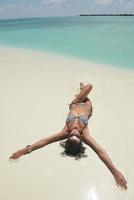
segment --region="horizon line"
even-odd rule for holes
[[[5,20],[17,20],[21,19],[19,20],[24,19],[40,19],[44,18],[59,17],[72,17],[87,16],[134,16],[134,13],[118,13],[120,14],[116,13],[118,14],[114,13],[110,13],[96,14],[98,13],[90,14],[85,14],[87,13],[83,14],[71,15],[67,15],[63,16],[65,15],[53,16],[39,16],[25,17],[20,17],[6,18],[0,18],[0,21]]]

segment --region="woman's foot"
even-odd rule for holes
[[[82,82],[80,82],[80,89],[81,91],[84,86],[84,83]]]
[[[83,89],[84,85],[84,83],[82,82],[80,82],[80,91]],[[79,95],[77,94],[74,96],[77,97]]]

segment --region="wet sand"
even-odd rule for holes
[[[0,144],[1,148],[0,155],[0,168],[1,186],[0,199],[5,200],[35,200],[39,199],[54,200],[134,200],[134,155],[133,157],[134,147],[133,143],[134,139],[133,133],[134,129],[134,125],[133,121],[134,117],[134,72],[95,64],[80,60],[39,52],[1,47],[0,52],[0,119],[1,123],[0,130],[1,137]],[[93,83],[93,89],[90,95],[91,100],[93,104],[93,116],[89,121],[89,129],[96,141],[103,146],[110,156],[113,162],[116,166],[124,175],[128,182],[128,191],[125,192],[118,189],[112,176],[107,168],[98,157],[90,148],[86,146],[86,153],[89,157],[77,161],[69,157],[63,157],[59,154],[63,151],[58,142],[47,146],[21,158],[16,162],[9,162],[8,157],[15,151],[37,141],[42,138],[57,132],[63,128],[68,110],[68,104],[79,90],[79,82]]]

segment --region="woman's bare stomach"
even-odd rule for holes
[[[72,104],[70,109],[71,110],[69,111],[75,115],[79,115],[77,116],[81,115],[85,115],[90,116],[92,113],[92,105],[78,104]]]

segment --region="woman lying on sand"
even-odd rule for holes
[[[118,187],[120,186],[121,188],[126,190],[127,188],[127,182],[122,174],[113,164],[107,153],[94,139],[89,132],[89,130],[87,126],[88,124],[88,120],[92,114],[92,104],[90,100],[87,96],[90,92],[92,89],[92,85],[88,83],[85,87],[83,83],[80,83],[80,92],[71,103],[69,107],[70,111],[66,119],[66,124],[62,130],[57,133],[53,135],[40,140],[37,142],[31,145],[29,145],[22,149],[12,154],[13,155],[9,158],[12,159],[17,159],[22,156],[30,153],[33,151],[43,147],[51,143],[62,140],[67,139],[67,140],[61,143],[65,150],[65,154],[70,155],[68,156],[80,157],[84,154],[85,150],[85,146],[84,148],[82,141],[83,142],[89,146],[96,152],[99,157],[105,164],[111,172],[113,175],[115,180]]]

